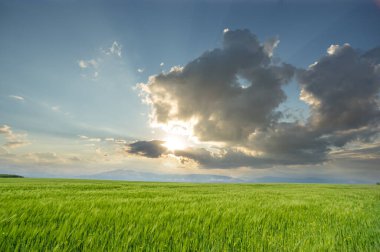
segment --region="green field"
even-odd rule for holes
[[[380,186],[372,185],[329,185],[307,184],[213,184],[155,183],[108,181],[37,179],[0,179],[0,251],[380,251]]]

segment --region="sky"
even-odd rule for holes
[[[232,1],[228,0],[134,1],[78,1],[72,0],[0,1],[0,172],[36,177],[76,177],[125,170],[163,175],[182,174],[219,175],[249,181],[321,181],[345,183],[373,183],[380,180],[379,100],[380,76],[380,2],[369,0],[322,1],[272,0]]]

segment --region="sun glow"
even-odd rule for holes
[[[175,136],[170,136],[165,139],[165,143],[163,145],[171,151],[179,150],[183,150],[183,149],[187,148],[187,145],[185,141],[179,137]]]

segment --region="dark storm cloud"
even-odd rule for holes
[[[363,53],[362,58],[367,60],[373,64],[380,64],[380,47],[377,47],[372,49],[367,52]]]
[[[185,150],[178,150],[173,153],[177,156],[181,158],[181,162],[185,163],[190,160],[195,161],[203,168],[235,168],[245,166],[253,166],[262,168],[263,167],[268,167],[267,160],[265,160],[248,155],[242,152],[235,149],[225,148],[218,150],[222,153],[214,153],[207,150],[203,148],[190,148]]]
[[[310,104],[311,111],[311,115],[308,122],[311,129],[321,135],[327,135],[330,139],[330,143],[337,146],[341,146],[350,141],[360,139],[367,140],[373,135],[379,132],[378,128],[380,117],[379,102],[380,80],[379,49],[374,49],[362,54],[347,44],[340,46],[332,46],[328,49],[329,55],[322,57],[318,62],[307,69],[299,72],[298,78],[302,92],[301,94],[303,99]]]
[[[235,31],[225,31],[223,38],[223,47],[206,52],[182,68],[174,68],[168,73],[162,73],[151,78],[143,88],[147,92],[147,97],[153,108],[153,115],[155,122],[165,124],[174,120],[185,121],[195,119],[194,134],[202,141],[240,142],[245,140],[248,135],[256,129],[266,128],[276,122],[281,113],[274,111],[286,98],[285,94],[281,87],[290,80],[294,72],[294,68],[290,65],[271,65],[271,54],[275,44],[273,40],[263,45],[258,40],[255,35],[246,30],[237,30]]]
[[[334,147],[342,147],[353,141],[370,142],[374,140],[379,132],[379,123],[380,115],[379,104],[380,78],[379,51],[376,49],[361,53],[347,44],[341,46],[331,46],[328,50],[328,55],[324,56],[306,70],[298,70],[297,77],[301,90],[301,98],[310,105],[311,114],[306,123],[302,125],[298,123],[277,123],[272,127],[261,131],[257,131],[250,136],[248,146],[252,149],[263,153],[262,157],[268,158],[274,164],[314,164],[329,160],[329,151]]]
[[[372,142],[379,133],[380,112],[379,107],[380,73],[380,49],[376,48],[363,53],[346,44],[342,46],[333,45],[327,50],[328,54],[306,69],[297,69],[297,77],[301,90],[300,96],[310,107],[310,116],[303,122],[279,122],[282,115],[276,108],[287,99],[282,86],[291,80],[295,71],[294,67],[286,63],[276,64],[272,61],[272,54],[278,43],[278,39],[271,39],[261,45],[255,35],[246,30],[238,30],[224,32],[222,48],[208,51],[182,68],[176,66],[170,72],[152,76],[147,84],[141,85],[152,108],[154,122],[163,125],[178,121],[193,121],[193,133],[201,141],[223,142],[226,146],[215,152],[205,149],[195,149],[177,150],[174,154],[184,160],[194,160],[205,168],[260,167],[270,167],[276,165],[299,165],[323,163],[331,158],[329,154],[333,148],[340,148],[353,141]],[[165,151],[161,150],[150,157],[158,157]]]
[[[275,165],[293,165],[316,164],[321,163],[328,160],[327,154],[329,150],[329,142],[322,137],[318,136],[315,132],[309,131],[303,126],[290,123],[280,123],[275,128],[264,131],[257,132],[249,137],[248,143],[244,145],[236,147],[231,147],[221,148],[216,154],[205,149],[191,149],[175,151],[174,155],[187,159],[191,159],[196,161],[204,168],[230,168],[245,167],[264,168],[271,167]]]
[[[311,113],[305,124],[291,123],[277,123],[271,128],[256,132],[250,136],[249,143],[250,148],[265,153],[261,156],[268,158],[275,164],[310,164],[323,162],[329,159],[328,154],[332,147],[343,147],[348,143],[354,141],[370,142],[374,140],[379,132],[379,124],[380,114],[379,105],[380,77],[380,65],[378,65],[379,55],[378,50],[371,50],[363,54],[347,44],[343,46],[331,46],[328,50],[328,54],[320,59],[306,70],[298,71],[297,76],[301,89],[301,98],[310,105]]]
[[[299,73],[298,78],[303,94],[305,101],[310,103],[312,111],[310,122],[312,127],[323,132],[329,132],[333,131],[355,129],[375,123],[378,123],[380,114],[378,103],[378,96],[380,85],[380,70],[373,62],[369,55],[363,57],[350,46],[346,45],[332,49],[331,54],[320,59],[318,63],[306,70]]]
[[[265,157],[276,164],[313,164],[322,162],[327,160],[326,154],[329,149],[329,146],[328,142],[315,132],[308,129],[308,127],[294,123],[279,123],[275,128],[264,131],[258,132],[249,138],[249,146],[250,148],[261,152],[263,157]]]
[[[162,145],[166,142],[158,140],[157,140],[154,140],[150,141],[137,141],[133,143],[127,145],[127,152],[131,154],[134,154],[150,158],[157,158],[164,154],[167,150],[168,149]]]

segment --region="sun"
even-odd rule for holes
[[[165,143],[162,145],[165,146],[168,150],[173,151],[178,150],[182,150],[186,148],[187,146],[185,141],[179,137],[175,136],[167,136],[169,137],[165,138]]]

